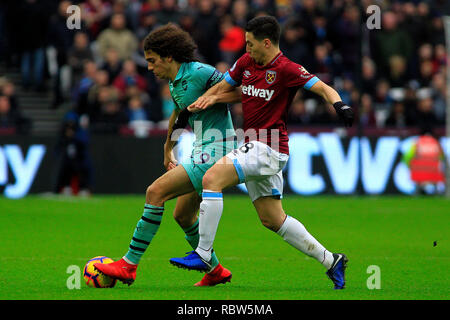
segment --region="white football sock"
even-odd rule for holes
[[[291,216],[287,216],[286,219],[277,233],[279,235],[287,242],[291,245],[299,250],[305,254],[314,258],[318,261],[328,270],[331,266],[333,262],[334,258],[332,253],[327,250],[312,236],[300,222]]]
[[[204,260],[209,261],[211,260],[211,252],[216,233],[223,209],[223,197],[221,192],[216,192],[208,190],[203,190],[202,197],[202,201],[200,205],[199,224],[199,241],[197,249],[195,250]]]
[[[122,259],[127,263],[132,265],[136,265],[136,263],[131,262],[129,259],[124,256],[123,257]]]

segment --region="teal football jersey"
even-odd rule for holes
[[[223,79],[224,75],[212,66],[198,62],[182,63],[175,79],[169,82],[170,93],[175,103],[176,107],[179,111],[187,107],[194,102],[211,87]],[[197,113],[192,113],[189,119],[189,124],[193,130],[196,138],[194,145],[202,145],[228,138],[235,135],[230,112],[226,104],[217,104]]]

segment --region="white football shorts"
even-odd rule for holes
[[[233,150],[226,155],[233,163],[239,178],[239,183],[245,183],[252,202],[261,197],[268,196],[276,196],[282,199],[283,185],[283,179],[282,170],[289,159],[289,155],[278,152],[262,142],[256,141],[250,141]]]

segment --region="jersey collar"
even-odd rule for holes
[[[259,69],[264,69],[273,67],[273,66],[278,59],[284,54],[280,51],[269,63],[264,66],[261,66],[255,63],[255,66]]]
[[[180,67],[175,78],[172,82],[176,82],[176,81],[181,79],[183,76],[185,72],[186,64],[187,63],[182,63],[180,66]]]

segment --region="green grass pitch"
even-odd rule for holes
[[[332,290],[332,284],[325,274],[325,269],[319,263],[297,251],[278,236],[261,225],[248,196],[225,195],[224,210],[215,243],[215,249],[222,264],[233,272],[232,283],[199,289],[192,285],[203,277],[200,272],[178,269],[169,264],[169,258],[184,255],[190,248],[184,238],[184,234],[171,216],[176,200],[168,201],[160,229],[144,256],[138,269],[136,282],[129,287],[119,282],[113,289],[96,289],[87,287],[82,279],[80,289],[67,289],[67,279],[77,273],[67,273],[69,266],[77,266],[82,270],[86,262],[94,256],[104,255],[116,260],[125,254],[135,226],[143,211],[144,196],[96,196],[89,199],[31,196],[18,200],[0,199],[0,299],[57,299],[68,300],[119,299],[180,300],[215,299],[249,300],[374,299],[450,299],[450,280],[448,276],[450,261],[449,235],[450,201],[442,198],[427,197],[314,197],[286,196],[283,202],[286,213],[300,220],[313,235],[330,251],[346,253],[349,259],[346,290]],[[369,289],[367,284],[369,277],[374,276],[369,266],[379,266],[380,289]]]

